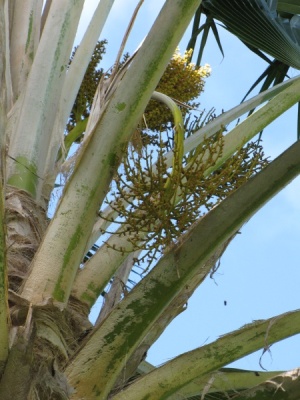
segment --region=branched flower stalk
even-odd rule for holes
[[[178,176],[175,192],[172,197],[166,187],[166,183],[172,174],[172,168],[168,168],[165,162],[165,155],[167,146],[163,139],[163,133],[160,133],[160,138],[157,145],[152,144],[144,147],[141,154],[137,153],[132,146],[129,147],[114,182],[114,188],[106,201],[119,216],[117,220],[110,220],[124,227],[114,231],[105,232],[122,236],[126,235],[134,250],[142,250],[140,258],[135,260],[137,265],[146,262],[147,269],[167,247],[177,242],[180,236],[200,217],[210,210],[252,176],[265,167],[268,162],[264,155],[262,148],[257,142],[252,142],[240,149],[221,167],[207,177],[204,172],[222,155],[223,141],[223,131],[208,139],[190,154],[185,155]],[[187,126],[186,135],[192,134],[193,129],[197,129],[202,122],[198,120],[196,124],[194,120]],[[114,250],[125,252],[123,247],[114,246]],[[156,169],[152,168],[155,161]]]
[[[137,266],[145,261],[147,271],[151,264],[191,226],[196,219],[207,212],[253,175],[262,169],[267,163],[261,146],[255,142],[251,143],[240,149],[220,168],[208,177],[205,173],[222,155],[225,128],[190,152],[183,156],[183,141],[214,118],[213,110],[205,115],[203,110],[197,118],[192,111],[200,105],[192,102],[204,90],[204,79],[210,75],[209,65],[199,68],[189,62],[190,51],[181,56],[177,49],[157,87],[166,96],[172,96],[174,101],[181,106],[176,110],[166,101],[164,105],[158,95],[149,102],[140,125],[136,130],[123,158],[121,165],[112,184],[112,190],[105,201],[119,218],[111,219],[100,212],[101,217],[111,223],[119,224],[120,228],[112,231],[104,230],[103,234],[125,235],[130,243],[130,251],[140,251],[140,257],[134,261]],[[173,167],[167,167],[165,155],[169,150],[173,151]],[[113,249],[122,253],[128,251],[122,246],[113,245]]]

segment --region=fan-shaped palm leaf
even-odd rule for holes
[[[281,13],[285,10],[295,10],[300,9],[300,0],[294,0],[294,6],[291,0],[284,2],[260,0],[203,0],[202,5],[204,12],[223,23],[227,29],[246,43],[269,54],[278,60],[286,64],[295,68],[300,69],[300,16],[293,14]]]
[[[236,36],[252,51],[262,58],[269,64],[265,71],[259,76],[242,100],[243,101],[256,86],[263,81],[260,91],[261,92],[276,84],[280,83],[287,77],[287,73],[290,67],[300,69],[300,15],[300,0],[203,0],[201,5],[195,15],[191,39],[187,47],[195,47],[196,39],[204,26],[214,27],[213,33],[220,49],[222,48],[218,32],[215,24],[214,19],[221,21],[226,29]],[[197,63],[199,65],[207,39],[207,34],[203,33],[200,44],[200,48]],[[199,28],[201,13],[206,15],[206,23]],[[264,53],[267,53],[275,58],[272,62]],[[298,139],[300,136],[300,122],[298,117]]]

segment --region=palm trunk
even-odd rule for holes
[[[6,211],[7,233],[7,253],[8,263],[9,285],[10,289],[17,292],[25,279],[32,259],[40,244],[48,223],[46,213],[32,198],[27,192],[8,186],[7,185],[6,196]]]
[[[10,336],[11,345],[8,360],[0,384],[1,400],[48,399],[64,400],[68,398],[69,394],[68,386],[62,371],[65,364],[76,350],[85,334],[91,326],[88,320],[86,308],[75,299],[71,299],[66,310],[62,311],[48,299],[44,299],[44,304],[34,307],[17,294],[27,276],[32,259],[40,244],[48,224],[46,212],[24,191],[8,186],[6,193],[7,253],[9,284],[9,301],[11,324]],[[51,260],[49,260],[49,268],[51,268]]]

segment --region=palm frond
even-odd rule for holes
[[[221,21],[225,28],[236,36],[253,52],[269,64],[268,66],[256,80],[245,95],[242,101],[262,82],[260,93],[272,86],[284,81],[291,66],[300,70],[300,15],[300,0],[203,0],[201,5],[195,15],[191,39],[189,45],[195,48],[197,37],[202,31],[202,37],[200,43],[200,47],[196,64],[200,64],[206,43],[209,29],[212,29],[219,47],[224,57],[224,55],[218,32],[216,27],[215,20]],[[206,21],[204,25],[200,26],[200,20],[201,14],[206,15]],[[298,116],[297,138],[300,138],[300,121]],[[275,57],[272,62],[266,54]]]
[[[278,0],[277,9],[277,11],[283,13],[281,12],[295,14],[300,14],[300,5],[298,0]],[[268,0],[269,2],[273,2],[276,3],[277,1],[272,0]]]
[[[203,0],[202,4],[204,12],[208,13],[225,25],[226,29],[233,33],[243,41],[265,52],[280,61],[299,70],[300,67],[300,16],[291,14],[280,14],[276,6],[279,6],[280,10],[287,10],[287,4],[283,2],[259,0]]]
[[[207,41],[210,30],[211,30],[214,36],[220,51],[224,58],[224,53],[217,27],[212,15],[206,15],[206,20],[201,26],[201,15],[204,12],[201,5],[196,12],[194,18],[191,37],[188,43],[187,48],[188,52],[191,48],[194,52],[198,36],[202,33],[202,37],[201,39],[200,46],[197,58],[196,65],[200,66],[203,54]]]

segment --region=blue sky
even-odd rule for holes
[[[237,236],[221,259],[221,265],[213,280],[209,278],[198,289],[188,304],[188,309],[172,323],[149,352],[147,360],[155,365],[161,364],[181,353],[192,349],[214,340],[219,336],[255,320],[268,318],[281,313],[299,308],[298,288],[300,279],[298,250],[300,234],[300,205],[299,201],[300,179],[298,178],[265,206],[242,228],[242,234]],[[214,41],[210,39],[202,61],[211,65],[213,74],[207,81],[204,94],[200,98],[202,108],[208,110],[214,107],[217,114],[238,104],[254,81],[267,65],[262,61],[233,36],[221,29],[221,39],[225,54],[223,58]],[[108,69],[113,63],[128,22],[137,0],[116,0],[110,18],[101,38],[109,41],[103,67]],[[292,109],[268,127],[263,134],[263,143],[266,155],[274,158],[296,140],[296,110]],[[298,350],[300,342],[299,335],[271,347],[271,356],[265,353],[261,364],[268,370],[282,370],[300,367]],[[164,1],[160,0],[145,0],[134,28],[126,50],[132,53],[142,40],[149,30]],[[247,369],[259,370],[259,360],[261,351],[235,363],[234,366]],[[87,0],[78,37],[82,36],[82,31],[98,1],[94,0]],[[189,36],[188,32],[180,44],[180,49],[184,52]],[[297,71],[290,71],[292,76],[296,76]]]

